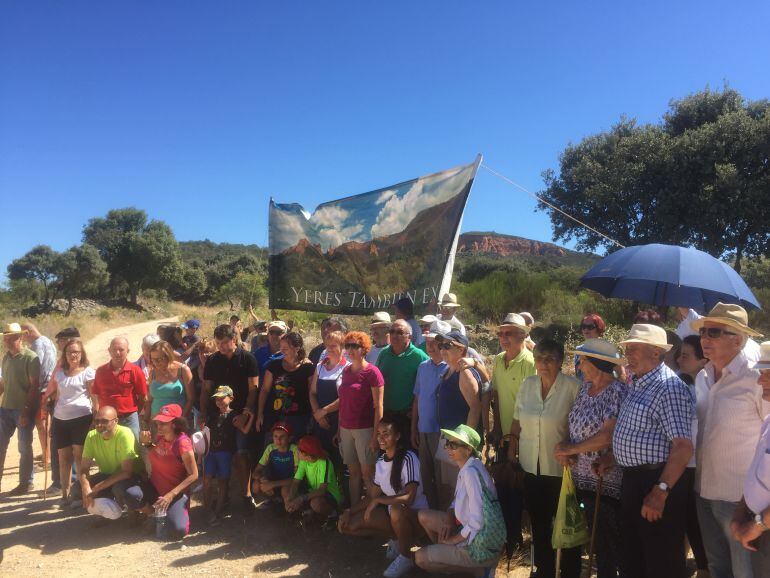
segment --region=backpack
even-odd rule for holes
[[[506,542],[507,534],[506,525],[498,499],[492,495],[481,474],[477,469],[473,467],[478,477],[482,492],[482,500],[483,526],[468,547],[470,557],[477,562],[482,562],[499,555]]]

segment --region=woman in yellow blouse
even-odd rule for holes
[[[547,338],[536,345],[533,353],[537,374],[524,380],[517,395],[511,431],[511,442],[509,446],[509,460],[520,463],[525,473],[525,502],[531,518],[534,561],[537,570],[537,578],[555,578],[555,551],[551,548],[552,521],[557,509],[563,468],[556,460],[553,453],[554,447],[568,436],[568,416],[579,389],[579,381],[561,372],[564,356],[564,346]],[[561,578],[578,578],[580,573],[580,547],[562,551]]]

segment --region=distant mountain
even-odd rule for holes
[[[570,250],[552,243],[542,242],[521,237],[493,232],[468,232],[460,235],[458,242],[457,253],[459,258],[466,257],[481,256],[501,258],[523,258],[527,260],[547,261],[567,265],[589,266],[601,258],[593,253],[583,253]]]

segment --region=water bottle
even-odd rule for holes
[[[156,523],[156,538],[160,540],[166,539],[167,535],[167,513],[165,508],[156,507],[154,516]]]

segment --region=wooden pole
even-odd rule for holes
[[[590,578],[592,574],[593,565],[594,549],[596,530],[598,523],[598,518],[601,490],[602,489],[603,477],[599,476],[596,490],[595,503],[593,515],[591,533],[588,556],[588,566],[586,576],[586,578]]]

